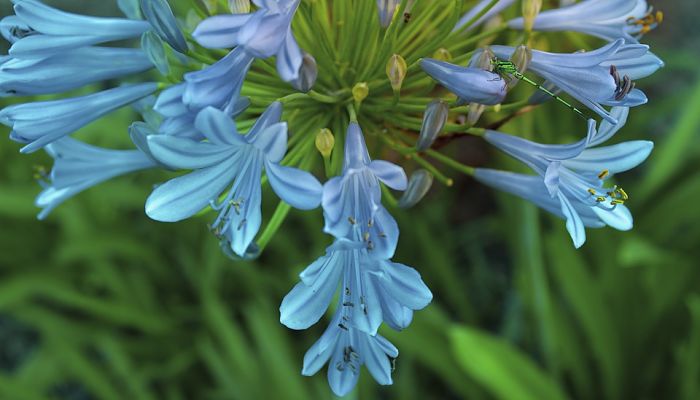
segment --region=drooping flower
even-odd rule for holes
[[[584,33],[610,41],[622,38],[629,43],[637,43],[641,36],[657,26],[662,15],[653,13],[646,0],[585,0],[578,3],[542,12],[534,20],[534,30],[543,31],[572,31]],[[516,29],[523,29],[524,18],[516,18],[508,22],[509,27]]]
[[[6,17],[3,21],[3,34],[12,44],[9,54],[18,58],[44,58],[62,52],[80,47],[138,37],[150,28],[149,24],[143,21],[115,18],[106,18],[86,16],[64,12],[44,4],[38,0],[13,0],[16,17]]]
[[[513,4],[516,0],[500,0],[485,13],[473,22],[471,24],[466,30],[469,31],[479,26],[495,16]],[[491,0],[482,0],[477,4],[459,20],[453,30],[458,30],[478,16],[484,9],[484,8],[492,2]]]
[[[392,384],[391,374],[394,361],[398,356],[398,349],[386,339],[380,335],[370,335],[350,327],[346,328],[341,327],[343,315],[338,312],[327,329],[315,344],[305,353],[302,374],[306,376],[313,376],[328,362],[328,381],[333,392],[338,396],[345,396],[354,388],[358,381],[361,366],[365,365],[375,380],[382,385],[388,385]]]
[[[91,83],[112,79],[144,71],[154,66],[143,51],[136,49],[130,49],[99,47],[83,47],[59,53],[42,59],[20,59],[12,57],[0,65],[0,94],[20,96],[59,93],[78,88]]]
[[[286,202],[299,209],[313,209],[319,205],[321,198],[321,184],[308,172],[279,165],[287,149],[287,124],[279,121],[281,114],[281,104],[277,102],[271,105],[246,135],[240,135],[229,115],[219,110],[209,107],[199,113],[194,125],[207,140],[203,142],[169,135],[155,135],[148,138],[150,151],[157,160],[170,167],[195,170],[188,174],[171,180],[157,187],[147,200],[146,213],[153,219],[166,222],[174,222],[190,217],[208,205],[220,213],[210,228],[239,256],[243,256],[254,238],[261,224],[261,175],[264,167],[273,190]]]
[[[426,307],[432,299],[432,294],[415,269],[389,260],[393,255],[398,235],[396,223],[381,203],[380,181],[395,189],[405,190],[407,177],[401,168],[385,161],[371,161],[359,125],[351,121],[346,137],[343,174],[328,181],[323,187],[324,230],[335,237],[334,243],[326,249],[326,254],[307,267],[300,275],[300,281],[285,297],[280,307],[280,321],[291,329],[305,329],[316,323],[324,314],[338,291],[338,305],[330,326],[316,344],[311,347],[305,356],[303,375],[314,375],[329,359],[328,378],[332,390],[339,396],[347,394],[356,385],[360,366],[365,364],[379,384],[391,384],[390,358],[396,358],[399,352],[376,332],[383,321],[397,331],[406,328],[412,320],[413,311]]]
[[[123,86],[88,95],[66,99],[28,103],[9,106],[0,111],[0,123],[12,128],[10,138],[15,141],[27,144],[20,151],[24,153],[31,153],[75,131],[109,113],[124,106],[134,102],[155,92],[158,87],[157,83],[143,83]]]
[[[532,50],[532,59],[527,69],[537,74],[570,95],[608,121],[614,124],[616,120],[603,106],[633,107],[647,103],[647,96],[640,90],[634,88],[634,83],[630,77],[622,75],[613,62],[625,65],[633,65],[643,62],[645,67],[634,69],[640,79],[661,67],[649,57],[649,46],[637,44],[625,44],[623,39],[619,39],[594,51],[581,53],[565,54],[551,53]],[[492,46],[491,49],[499,59],[509,59],[516,48],[505,46]],[[473,61],[478,57],[478,52]]]
[[[421,68],[434,79],[458,96],[464,103],[477,103],[487,105],[493,105],[501,103],[507,94],[507,87],[504,80],[498,75],[480,68],[472,67],[463,67],[433,59],[427,58],[420,61]]]
[[[598,226],[607,225],[619,230],[628,230],[632,228],[632,215],[624,204],[628,197],[624,190],[616,186],[606,188],[605,181],[615,174],[629,170],[642,163],[649,155],[653,148],[653,143],[649,141],[631,141],[603,147],[594,147],[610,139],[626,122],[629,108],[614,107],[612,113],[618,124],[614,125],[606,121],[601,122],[599,130],[595,129],[595,121],[590,120],[587,137],[576,143],[565,145],[544,145],[494,131],[487,131],[484,138],[496,147],[526,164],[540,176],[536,179],[525,176],[477,169],[476,178],[487,184],[510,192],[525,198],[545,209],[565,218],[567,228],[577,249],[583,245],[586,239],[584,226]],[[554,211],[557,201],[560,208],[559,212]]]
[[[276,55],[278,72],[283,81],[290,82],[297,79],[302,62],[302,53],[291,30],[291,22],[301,0],[257,0],[253,2],[260,8],[256,12],[248,14],[217,15],[206,19],[199,24],[193,34],[198,43],[207,48],[230,48],[237,46],[248,55],[255,58],[268,58]]]
[[[366,146],[360,127],[356,122],[351,122],[346,135],[343,171],[342,175],[331,179],[324,185],[322,202],[325,221],[324,231],[338,238],[343,238],[353,241],[364,242],[366,247],[378,258],[388,259],[393,256],[398,239],[399,231],[396,222],[381,203],[381,194],[380,181],[394,190],[406,190],[407,178],[402,168],[389,162],[381,160],[371,161]]]
[[[40,181],[45,189],[36,197],[35,204],[43,209],[37,218],[44,219],[56,207],[64,201],[82,191],[115,177],[140,170],[156,167],[156,162],[139,150],[118,150],[106,149],[90,145],[68,137],[46,146],[46,151],[54,160],[54,165],[49,175],[42,177],[46,180]]]

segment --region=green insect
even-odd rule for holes
[[[549,95],[576,113],[585,120],[590,119],[583,112],[559,96],[541,85],[530,79],[520,72],[518,70],[514,63],[510,61],[504,61],[494,57],[492,60],[493,72],[506,81],[506,84],[510,83],[513,77],[529,84]]]

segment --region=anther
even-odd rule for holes
[[[346,331],[350,331],[349,330],[343,323],[339,323],[338,326],[342,329]]]
[[[609,176],[609,171],[610,170],[606,169],[602,171],[601,172],[598,176],[599,179],[602,180]]]
[[[368,242],[370,238],[370,234],[369,232],[365,232],[363,235],[363,240],[366,242]]]
[[[348,217],[348,220],[351,225],[355,225],[357,223],[355,219],[356,218],[350,217]]]
[[[594,189],[590,188],[588,189],[588,193],[592,195],[593,196],[595,196],[597,193]]]
[[[247,221],[247,219],[243,219],[239,224],[237,228],[237,230],[239,230],[240,231],[246,223]]]
[[[344,302],[342,305],[345,307],[354,307],[354,303],[350,302]]]
[[[601,203],[606,201],[606,197],[600,196],[599,195],[596,199],[596,202]]]

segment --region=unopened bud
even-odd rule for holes
[[[450,52],[445,48],[438,48],[434,53],[432,57],[433,58],[439,61],[441,61],[448,62],[452,60],[452,56]]]
[[[449,107],[447,103],[439,99],[435,99],[429,103],[426,109],[423,120],[416,149],[419,151],[424,151],[430,147],[443,129],[447,120],[449,111]]]
[[[359,104],[360,103],[369,95],[369,87],[367,83],[365,82],[360,82],[356,84],[355,84],[353,88],[352,89],[352,95],[355,102]]]
[[[218,9],[218,7],[217,0],[200,0],[200,3],[202,3],[206,9],[209,15],[213,15],[217,13]]]
[[[482,115],[486,109],[486,105],[475,103],[470,103],[468,107],[468,112],[466,122],[469,126],[474,126],[479,120]]]
[[[539,13],[541,9],[542,5],[542,0],[523,0],[522,5],[522,11],[524,22],[524,30],[528,32],[533,30],[534,23],[535,19]]]
[[[305,93],[310,91],[315,83],[318,75],[318,67],[315,58],[310,54],[304,52],[302,59],[302,62],[297,79],[292,82],[291,83],[294,88]]]
[[[228,2],[230,10],[232,14],[242,14],[249,13],[251,8],[250,0],[229,0]]]
[[[532,59],[532,52],[530,48],[524,45],[518,45],[515,49],[511,56],[511,60],[517,69],[521,74],[525,72],[528,68]],[[517,79],[512,79],[508,84],[509,88],[513,87],[520,81]]]
[[[390,58],[386,66],[386,73],[388,77],[394,92],[399,92],[407,73],[407,66],[406,62],[403,57],[397,54],[393,54]]]
[[[329,158],[331,154],[334,147],[335,141],[332,131],[326,128],[322,128],[324,129],[320,129],[316,136],[315,141],[315,145],[317,149],[322,155],[325,158]]]
[[[409,208],[415,206],[427,193],[431,187],[433,182],[433,176],[427,171],[423,169],[419,169],[412,174],[409,180],[406,190],[398,202],[398,206],[402,208]]]

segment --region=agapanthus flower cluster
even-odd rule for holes
[[[414,311],[427,307],[433,296],[416,269],[395,261],[400,228],[390,212],[417,205],[436,181],[451,187],[456,182],[432,162],[524,199],[561,218],[576,248],[585,244],[587,226],[630,230],[634,225],[626,191],[609,180],[645,161],[654,146],[644,139],[606,145],[624,125],[633,109],[649,102],[636,81],[655,73],[664,63],[639,41],[662,22],[664,14],[651,8],[645,0],[584,0],[556,8],[542,9],[542,0],[420,1],[243,0],[220,2],[149,0],[118,0],[124,17],[99,17],[68,13],[36,0],[12,0],[15,13],[0,20],[0,33],[11,44],[7,55],[0,56],[0,95],[28,97],[0,110],[0,122],[10,128],[10,139],[20,144],[22,154],[44,150],[55,160],[51,171],[38,174],[43,189],[36,199],[42,220],[63,202],[83,191],[118,176],[148,169],[163,170],[163,178],[145,202],[145,215],[166,223],[201,217],[224,253],[235,260],[258,258],[292,208],[306,211],[321,208],[325,223],[317,228],[333,239],[325,254],[308,265],[280,306],[280,322],[293,330],[307,329],[329,314],[329,326],[304,357],[302,375],[313,375],[326,365],[332,392],[342,397],[356,387],[363,364],[379,384],[390,385],[399,350],[379,333],[383,326],[400,331],[410,326]],[[558,111],[579,120],[580,131],[561,133],[581,138],[565,144],[543,144],[498,130],[504,123],[548,101],[557,102]],[[525,174],[463,164],[432,147],[436,141],[447,142],[463,134],[476,135],[533,170]],[[71,137],[87,125],[127,105],[141,117],[124,130],[134,144],[132,149],[105,149]],[[533,38],[561,31],[577,32],[598,41],[598,48],[578,49],[573,45],[555,52],[532,48]],[[268,185],[280,201],[275,213],[263,209],[262,198]],[[519,81],[529,84],[528,98],[517,100],[510,91]],[[53,95],[49,101],[32,99],[36,95]]]

